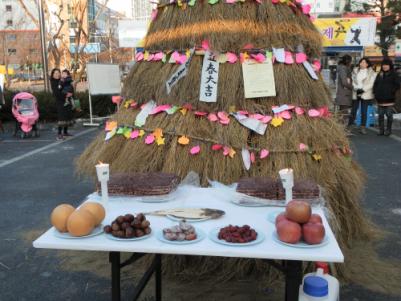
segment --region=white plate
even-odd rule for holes
[[[276,211],[271,211],[267,216],[267,220],[273,224],[275,224],[276,219],[278,215],[285,212],[285,210],[274,210]]]
[[[243,247],[255,245],[260,243],[264,241],[265,237],[265,236],[260,230],[256,229],[255,230],[257,233],[257,239],[253,241],[246,243],[231,243],[224,241],[226,240],[221,240],[218,238],[218,234],[221,228],[214,228],[209,234],[209,238],[216,243],[228,246],[237,247]]]
[[[137,241],[149,238],[150,237],[151,237],[153,232],[150,233],[150,234],[142,236],[143,237],[126,238],[121,238],[112,236],[114,235],[109,234],[105,234],[106,238],[111,239],[109,240],[120,241]]]
[[[204,239],[206,236],[205,232],[197,228],[195,228],[196,234],[197,234],[197,238],[194,240],[190,241],[184,240],[186,241],[172,241],[165,239],[163,235],[163,231],[159,231],[156,235],[159,240],[165,243],[177,245],[184,245],[196,243]]]
[[[185,219],[186,221],[190,223],[206,221],[211,219],[211,217],[207,217],[196,219],[190,218],[186,218],[178,217],[171,215],[166,215],[167,218],[173,221],[175,221],[179,222]]]
[[[54,235],[59,238],[66,239],[81,239],[93,237],[103,233],[103,228],[104,226],[102,224],[97,227],[93,229],[93,231],[89,234],[85,236],[80,237],[76,237],[71,235],[67,232],[68,233],[62,233],[58,231],[58,230],[54,228]]]
[[[302,242],[300,242],[296,244],[292,244],[284,242],[283,242],[279,239],[276,231],[274,231],[272,236],[274,241],[275,241],[280,244],[291,247],[296,248],[310,249],[315,248],[319,248],[324,246],[328,244],[330,242],[326,234],[323,240],[320,244],[311,245],[301,241]]]

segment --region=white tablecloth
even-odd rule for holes
[[[137,241],[114,241],[106,238],[104,234],[90,238],[78,239],[67,239],[57,238],[54,234],[55,229],[51,228],[33,243],[35,248],[90,251],[111,251],[166,254],[193,255],[250,258],[309,261],[343,262],[344,258],[327,220],[324,216],[322,209],[314,208],[314,212],[320,214],[323,218],[329,243],[322,247],[317,248],[303,249],[285,246],[273,240],[272,235],[276,228],[267,218],[270,212],[285,209],[276,207],[241,207],[231,203],[232,195],[222,188],[200,188],[192,186],[181,186],[170,196],[174,200],[164,203],[148,203],[140,202],[137,198],[123,197],[115,198],[111,197],[106,207],[107,212],[104,224],[110,224],[117,216],[129,213],[133,214],[171,208],[196,207],[220,209],[226,212],[225,216],[220,219],[194,223],[195,226],[200,228],[208,235],[212,229],[229,225],[242,225],[247,224],[263,232],[266,240],[259,244],[251,246],[227,246],[218,244],[212,241],[207,237],[198,243],[178,246],[159,241],[156,237],[156,233],[166,227],[176,223],[164,217],[148,216],[147,219],[151,222],[152,236],[146,239]],[[88,200],[100,200],[96,194],[88,195]]]

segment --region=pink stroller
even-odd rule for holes
[[[31,93],[22,92],[15,95],[12,102],[12,111],[13,115],[16,119],[16,124],[15,129],[14,136],[18,136],[17,135],[20,130],[22,139],[34,132],[34,136],[37,137],[39,136],[37,125],[37,122],[39,118],[39,115],[37,99]]]

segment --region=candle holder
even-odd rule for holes
[[[293,194],[292,196],[292,191],[294,184],[294,173],[292,169],[287,168],[287,169],[280,170],[279,173],[282,183],[286,193],[286,204],[287,204],[292,200]]]
[[[96,168],[98,180],[101,184],[101,201],[105,206],[108,202],[108,184],[110,174],[109,171],[109,164],[101,163],[100,163],[96,165]]]

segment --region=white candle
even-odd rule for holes
[[[96,165],[97,176],[99,181],[101,184],[102,203],[105,205],[108,201],[108,187],[107,183],[109,180],[109,164],[105,164],[100,162],[100,163]]]
[[[292,169],[287,168],[287,169],[280,170],[279,173],[284,189],[285,187],[286,195],[286,204],[288,204],[292,199],[292,191],[294,184],[294,174]]]

